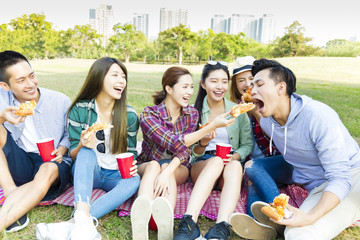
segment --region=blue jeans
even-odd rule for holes
[[[287,184],[293,184],[292,176],[293,168],[289,163],[287,163],[281,155],[278,155],[270,157],[262,158],[252,160],[253,162],[251,166],[244,169],[246,173],[252,183],[248,186],[248,190],[247,211],[250,216],[253,216],[251,212],[251,204],[257,201],[261,201],[269,203],[272,202],[275,197],[280,194],[278,188],[279,186]]]
[[[100,218],[113,210],[119,206],[133,195],[135,194],[140,184],[140,177],[137,176],[126,179],[122,179],[119,170],[111,170],[102,168],[98,165],[96,153],[91,149],[83,147],[79,152],[72,170],[73,170],[74,182],[74,191],[75,205],[79,202],[86,202],[90,204],[92,189],[104,189],[107,193],[103,195],[92,203],[90,206],[90,215],[96,218]]]

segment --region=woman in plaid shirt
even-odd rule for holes
[[[140,123],[143,134],[142,150],[137,159],[140,164],[138,168],[140,177],[142,177],[137,198],[132,207],[131,216],[133,235],[133,239],[148,239],[148,222],[152,213],[158,229],[158,239],[172,239],[173,227],[173,211],[176,205],[177,193],[177,185],[183,184],[188,179],[189,173],[190,146],[216,128],[231,125],[235,120],[225,120],[227,114],[223,114],[214,120],[212,124],[202,129],[195,132],[197,126],[198,116],[197,110],[188,104],[193,92],[193,82],[191,74],[187,69],[179,67],[171,67],[163,74],[162,81],[162,91],[157,92],[153,97],[155,105],[151,107],[146,107],[140,116]]]
[[[127,69],[120,61],[114,58],[104,57],[94,62],[90,69],[84,84],[78,95],[70,108],[68,116],[68,129],[70,141],[70,155],[75,162],[73,167],[75,210],[74,217],[75,223],[69,235],[71,239],[102,239],[93,223],[93,219],[99,218],[110,212],[127,200],[137,191],[140,181],[137,171],[136,161],[132,164],[135,166],[130,169],[133,177],[125,179],[121,177],[116,159],[117,154],[131,151],[136,159],[136,137],[139,125],[138,117],[134,109],[127,105],[126,95],[127,91]],[[86,137],[86,129],[97,122],[112,124],[114,128],[101,130]],[[108,192],[106,194],[91,203],[90,201],[93,188],[100,188]]]

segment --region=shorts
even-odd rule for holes
[[[16,144],[11,135],[7,129],[7,139],[3,151],[7,160],[9,170],[12,177],[16,185],[20,186],[33,180],[43,162],[39,154],[35,153],[27,153]],[[55,186],[51,186],[47,193],[41,201],[51,200],[60,194],[65,188],[70,181],[70,166],[63,161],[60,164],[56,162],[51,162],[58,166],[60,182]]]

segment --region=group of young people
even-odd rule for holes
[[[25,228],[29,221],[26,214],[41,201],[52,199],[60,194],[71,180],[74,186],[74,217],[65,223],[39,223],[36,228],[37,239],[102,239],[96,228],[97,219],[112,211],[136,193],[136,198],[131,209],[131,222],[134,240],[148,239],[148,228],[158,228],[158,239],[173,239],[173,215],[177,198],[177,186],[183,184],[190,178],[194,185],[185,213],[178,226],[174,239],[202,239],[197,219],[202,208],[213,189],[221,190],[220,203],[216,222],[205,235],[204,239],[230,239],[232,230],[241,237],[251,239],[271,239],[282,233],[286,239],[331,239],[360,218],[360,148],[342,123],[335,111],[326,105],[303,95],[296,94],[296,78],[292,71],[276,61],[264,59],[256,60],[252,57],[237,58],[231,76],[226,62],[210,61],[203,68],[198,92],[194,106],[189,105],[189,100],[194,93],[192,75],[187,69],[180,67],[169,67],[162,76],[162,90],[153,94],[154,106],[146,107],[139,117],[133,108],[127,105],[127,90],[129,81],[126,67],[117,59],[108,57],[100,58],[94,62],[79,93],[73,102],[63,94],[39,87],[36,76],[27,59],[19,53],[12,51],[0,52],[0,183],[6,200],[0,210],[0,231],[12,232]],[[270,202],[279,194],[279,185],[298,183],[310,192],[300,209],[288,206],[293,216],[277,221],[271,220],[260,211],[261,207]],[[39,139],[53,137],[55,142],[54,158],[49,162],[42,161],[35,143]],[[117,165],[116,154],[126,152],[134,153],[134,160],[130,178],[122,178]],[[242,95],[250,90],[256,108],[235,118],[230,116],[230,108],[245,101]],[[248,178],[248,191],[247,214],[234,213],[240,194],[244,171]],[[19,104],[32,99],[37,102],[34,116],[20,117],[13,114]],[[226,143],[232,146],[227,162],[216,155],[216,143]],[[113,128],[104,129],[90,135],[85,133],[88,128],[98,122],[112,124]],[[92,203],[91,196],[93,188],[101,188],[107,192]],[[140,126],[143,134],[141,153],[137,156],[137,133]],[[230,91],[230,101],[224,96]]]

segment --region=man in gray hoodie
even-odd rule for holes
[[[360,218],[360,153],[358,144],[351,136],[335,111],[327,105],[303,95],[303,96],[294,93],[296,89],[296,78],[291,70],[272,60],[261,59],[254,62],[252,69],[253,81],[252,98],[262,116],[260,123],[261,127],[271,138],[287,162],[293,166],[293,181],[302,185],[309,191],[309,195],[299,209],[289,206],[288,210],[292,211],[292,216],[275,222],[282,225],[286,225],[285,239],[331,239],[337,236],[340,232]]]

